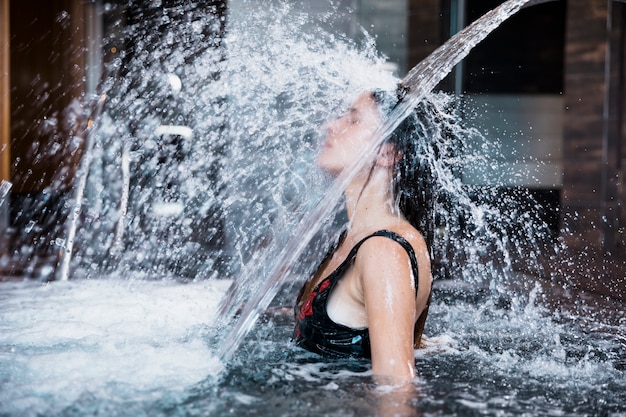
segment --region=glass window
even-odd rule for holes
[[[525,8],[506,21],[473,50],[465,60],[463,89],[465,93],[540,94],[561,93],[563,89],[563,72],[566,1],[559,0]],[[503,2],[502,0],[466,0],[466,23],[470,23]]]

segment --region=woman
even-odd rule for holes
[[[433,232],[433,171],[427,158],[429,143],[428,125],[423,118],[429,108],[422,103],[382,144],[371,164],[355,175],[345,192],[348,225],[339,241],[299,293],[295,308],[296,316],[295,337],[297,345],[327,356],[371,357],[373,374],[405,382],[415,377],[414,348],[419,347],[428,309],[432,283],[429,250]],[[377,91],[362,94],[344,115],[327,126],[327,135],[317,161],[322,169],[335,176],[351,165],[364,146],[374,139],[374,133],[397,102],[390,94]]]

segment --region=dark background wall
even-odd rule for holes
[[[80,158],[86,122],[80,103],[85,93],[85,68],[83,2],[75,0],[53,0],[45,2],[9,1],[10,53],[10,180],[12,185],[10,197],[9,228],[2,231],[8,253],[25,250],[24,256],[28,259],[54,257],[59,248],[52,243],[58,237],[67,214],[67,195],[71,189]]]
[[[624,92],[625,6],[622,2],[610,0],[568,0],[567,6],[566,52],[565,57],[565,96],[564,121],[565,137],[563,153],[564,162],[562,207],[564,227],[563,237],[577,253],[576,261],[588,266],[586,271],[580,271],[580,282],[586,286],[607,293],[624,295],[624,278],[626,269],[625,236],[626,218],[624,208],[624,163],[626,159],[624,136],[625,97]]]

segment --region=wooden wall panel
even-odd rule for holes
[[[69,122],[80,116],[78,111],[70,110],[72,103],[80,102],[84,89],[84,58],[82,6],[80,0],[49,0],[34,7],[32,2],[11,2],[11,116],[12,178],[14,185],[13,193],[28,194],[41,193],[44,189],[53,192],[64,192],[71,188],[76,161],[80,154],[77,150],[75,136],[80,128]]]
[[[562,275],[570,274],[581,287],[615,297],[626,298],[626,289],[622,282],[626,273],[626,251],[624,247],[624,203],[626,196],[623,188],[624,168],[625,94],[624,7],[623,3],[611,0],[568,0],[566,46],[563,161],[564,167],[562,206],[564,230],[562,236],[570,249],[571,262],[566,262],[559,271]]]
[[[602,233],[597,231],[597,213],[603,212],[602,189],[602,163],[605,156],[604,140],[605,130],[604,112],[606,92],[605,65],[607,57],[607,29],[608,0],[568,0],[565,57],[565,92],[563,161],[564,169],[562,201],[563,210],[565,214],[564,223],[573,230],[580,232],[570,237],[570,244],[575,245],[591,244],[598,246],[602,244]]]
[[[408,0],[408,13],[407,17],[408,21],[407,64],[408,69],[410,69],[426,57],[440,45],[443,43],[441,25],[445,24],[440,17],[440,0]]]

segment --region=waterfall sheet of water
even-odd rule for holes
[[[262,287],[247,301],[235,325],[225,338],[217,354],[225,363],[229,360],[243,339],[254,325],[260,315],[270,304],[280,289],[285,280],[289,278],[294,264],[300,257],[321,224],[328,218],[338,202],[346,187],[357,172],[362,169],[365,162],[370,160],[381,141],[389,135],[424,97],[428,93],[481,41],[504,21],[523,7],[529,0],[508,0],[482,17],[454,36],[408,73],[401,82],[408,93],[407,97],[396,107],[382,127],[374,134],[375,140],[363,151],[355,164],[342,172],[334,182],[318,204],[308,215],[304,217],[293,231],[293,236],[281,252]],[[224,311],[231,312],[232,308],[223,308]]]

